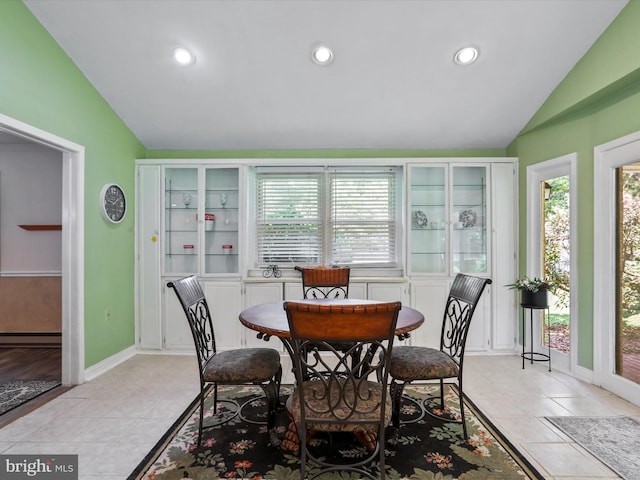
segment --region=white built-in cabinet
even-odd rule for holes
[[[181,307],[174,293],[166,286],[169,281],[193,274],[205,279],[202,283],[214,320],[218,349],[229,349],[244,344],[244,328],[238,321],[238,314],[243,308],[243,286],[240,272],[241,258],[239,254],[241,242],[239,215],[243,204],[242,169],[239,165],[173,164],[162,163],[137,165],[136,239],[137,253],[136,283],[137,287],[137,329],[139,348],[147,350],[193,350],[193,340]]]
[[[407,224],[409,232],[407,239],[407,267],[411,283],[411,301],[413,307],[425,313],[425,326],[413,333],[413,343],[438,348],[446,296],[456,273],[465,273],[492,279],[475,311],[467,341],[467,352],[513,351],[515,345],[517,312],[513,292],[503,287],[516,279],[516,210],[517,204],[515,163],[506,162],[410,164],[407,171]]]
[[[140,350],[193,351],[193,341],[182,310],[173,291],[166,287],[168,281],[192,274],[198,275],[212,312],[218,348],[223,350],[248,346],[264,346],[265,342],[238,322],[238,314],[244,309],[260,303],[301,299],[302,287],[296,272],[288,272],[279,279],[249,276],[244,254],[248,229],[246,207],[252,196],[246,189],[248,163],[240,161],[236,164],[211,160],[189,161],[137,161],[136,176],[136,333]],[[416,162],[412,159],[404,165],[406,201],[404,277],[359,277],[352,273],[349,297],[385,301],[400,301],[424,313],[426,324],[412,333],[408,344],[438,347],[443,310],[450,284],[458,271],[488,277],[493,280],[476,311],[468,338],[467,351],[478,352],[514,351],[516,343],[517,307],[514,292],[504,287],[516,278],[517,189],[514,160]],[[268,346],[282,350],[279,341],[272,338]]]

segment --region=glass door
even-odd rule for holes
[[[546,179],[541,182],[542,216],[542,237],[541,241],[542,249],[542,265],[543,277],[554,285],[554,294],[549,296],[549,315],[548,324],[549,332],[543,331],[542,337],[546,346],[549,342],[551,348],[564,354],[570,354],[571,337],[570,324],[571,247],[570,242],[570,179],[569,175]],[[547,322],[542,322],[543,328],[547,328]]]
[[[198,274],[198,255],[199,249],[198,226],[198,167],[190,168],[166,168],[164,178],[164,273],[169,274]]]
[[[409,171],[410,181],[409,203],[410,209],[410,269],[412,274],[431,273],[447,274],[448,270],[447,229],[447,209],[446,205],[447,197],[447,169],[443,166],[434,166],[422,167],[412,166]]]
[[[204,274],[238,273],[238,252],[239,168],[205,168],[205,175],[204,236]]]
[[[616,177],[618,187],[617,196],[617,211],[616,218],[617,242],[616,255],[617,259],[616,280],[615,358],[615,374],[640,385],[640,222],[640,163],[636,163],[617,168]]]
[[[462,273],[488,273],[487,216],[487,166],[452,166],[451,203],[451,268],[453,274]]]

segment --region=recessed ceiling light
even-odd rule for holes
[[[457,64],[462,65],[468,65],[476,61],[479,54],[478,50],[474,47],[464,47],[457,51],[454,56],[454,60]]]
[[[174,57],[175,61],[181,65],[187,65],[191,64],[195,62],[195,57],[187,48],[179,47],[174,50]]]
[[[333,59],[333,54],[330,48],[325,46],[321,45],[316,47],[312,51],[311,57],[313,62],[319,65],[327,65],[331,63]]]

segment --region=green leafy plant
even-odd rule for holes
[[[522,278],[515,281],[514,283],[506,285],[509,289],[526,290],[536,293],[535,292],[547,290],[553,292],[554,286],[552,282],[537,277],[531,278],[525,276]]]

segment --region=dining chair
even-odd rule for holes
[[[296,266],[294,270],[301,271],[303,296],[304,299],[347,299],[349,293],[350,267],[327,267],[323,266],[311,267],[302,267]],[[343,350],[349,350],[352,345],[351,343],[333,344]],[[352,353],[355,357],[354,361],[358,362],[360,351],[353,351]]]
[[[296,266],[295,269],[301,272],[302,278],[303,298],[307,299],[312,298],[348,298],[349,289],[350,267],[326,267],[322,266],[316,267],[300,267]]]
[[[457,274],[450,289],[445,307],[441,332],[439,349],[416,346],[398,346],[393,350],[389,369],[391,378],[390,391],[393,403],[393,425],[398,429],[400,425],[400,406],[404,389],[407,384],[416,381],[438,380],[440,385],[440,411],[445,412],[444,397],[444,380],[452,380],[457,384],[459,392],[459,401],[461,420],[455,423],[462,423],[464,439],[468,437],[464,414],[463,389],[463,365],[466,342],[470,324],[480,298],[486,286],[492,283],[491,279],[461,274]],[[423,400],[421,406],[423,412],[446,421],[453,421],[449,418],[431,412]]]
[[[309,459],[320,467],[311,471],[309,479],[330,471],[346,471],[370,478],[385,478],[385,429],[391,420],[391,401],[388,391],[388,368],[398,314],[401,308],[401,302],[337,305],[284,302],[290,329],[296,385],[293,394],[288,398],[287,407],[296,428],[301,459],[300,478],[307,478]],[[358,438],[368,441],[361,458],[338,461],[332,455],[315,453],[308,441],[310,432],[351,432]],[[352,362],[352,352],[356,348],[368,353],[357,363]],[[379,470],[375,475],[365,470],[365,466],[375,461],[377,456]],[[335,342],[352,344],[351,349],[345,351],[334,346]]]
[[[197,357],[200,381],[200,392],[198,396],[200,407],[198,437],[198,446],[200,446],[203,429],[204,401],[213,389],[214,414],[218,415],[218,385],[236,385],[251,384],[261,386],[266,396],[268,407],[267,427],[269,431],[271,443],[279,444],[275,431],[275,419],[279,402],[279,394],[282,371],[279,351],[269,348],[246,348],[233,350],[217,351],[212,319],[206,299],[196,276],[190,276],[177,280],[168,282],[167,286],[174,290],[187,318],[193,338]],[[235,414],[221,419],[216,423],[208,425],[204,428],[210,428],[218,426],[241,414],[242,408],[235,400],[223,400],[235,405]]]

